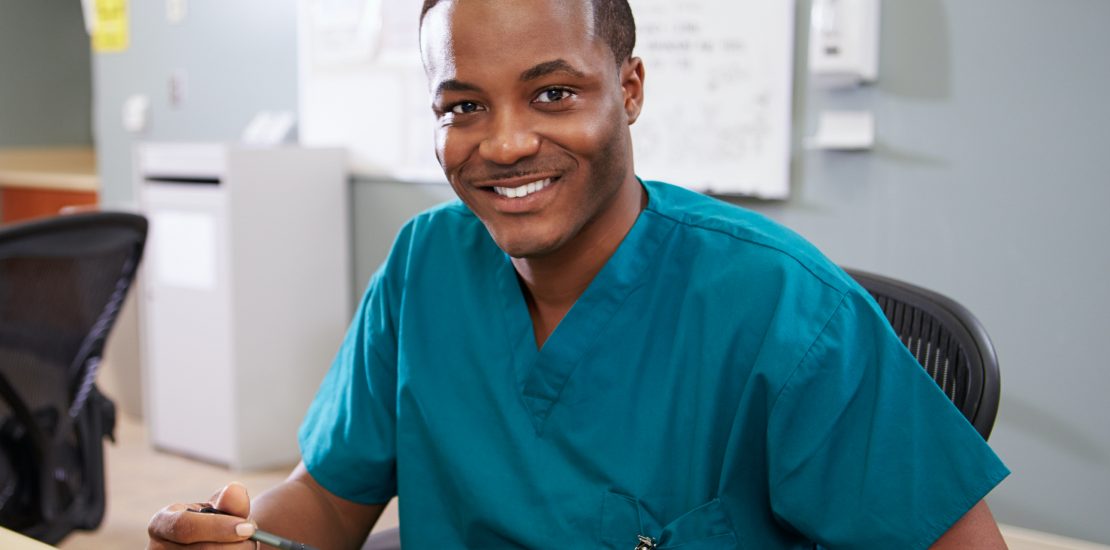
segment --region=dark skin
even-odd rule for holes
[[[437,155],[454,190],[485,225],[494,239],[510,256],[523,284],[538,343],[540,347],[627,234],[643,206],[644,194],[633,172],[629,127],[639,115],[643,99],[643,65],[637,57],[617,65],[607,43],[591,34],[590,8],[582,3],[532,3],[527,10],[507,9],[499,1],[468,4],[441,3],[426,16],[421,44],[437,117]],[[493,188],[520,189],[533,182],[547,182],[544,189],[519,199],[502,196]]]
[[[645,195],[634,175],[629,127],[636,120],[643,102],[644,66],[637,57],[617,62],[605,42],[593,34],[588,0],[485,0],[481,2],[444,1],[431,10],[422,22],[422,50],[437,118],[436,153],[454,190],[483,222],[498,245],[512,257],[531,314],[537,346],[541,347],[627,234],[645,204]],[[268,531],[324,549],[359,548],[384,508],[384,504],[364,505],[341,499],[318,484],[301,463],[286,481],[251,501],[242,485],[232,483],[212,497],[210,503],[232,516],[194,513],[205,503],[171,505],[156,513],[148,525],[151,549],[180,548],[255,548],[247,538],[253,522]],[[935,543],[934,548],[1006,548],[987,505],[981,501]]]

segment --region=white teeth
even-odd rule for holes
[[[550,185],[551,179],[547,178],[542,180],[515,187],[494,187],[495,192],[502,196],[510,198],[521,198],[527,196],[545,188]]]

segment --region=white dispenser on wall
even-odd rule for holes
[[[809,68],[813,85],[818,89],[831,90],[853,89],[878,80],[880,0],[813,0],[811,7],[809,46]],[[834,110],[822,109],[814,136],[806,139],[806,147],[810,149],[845,151],[864,151],[874,148],[876,140],[875,117],[871,110]]]
[[[145,382],[144,399],[151,440],[156,447],[241,470],[294,464],[300,458],[295,432],[342,339],[350,314],[349,210],[345,152],[337,149],[308,149],[293,147],[251,148],[221,144],[146,144],[136,147],[136,193],[151,227],[141,283],[141,344]]]
[[[809,62],[810,72],[816,85],[825,88],[848,87],[876,81],[878,74],[880,0],[813,0],[811,8],[809,50]]]

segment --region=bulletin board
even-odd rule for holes
[[[789,173],[794,12],[794,0],[630,0],[637,23],[637,55],[645,61],[645,108],[632,130],[637,174],[646,179],[659,179],[705,192],[776,199],[789,196]],[[444,182],[444,178],[434,156],[434,121],[418,48],[418,22],[421,3],[411,0],[299,0],[300,138],[305,145],[344,146],[351,151],[353,172],[366,176],[418,182]]]

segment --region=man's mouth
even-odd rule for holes
[[[502,187],[494,186],[493,189],[498,195],[513,199],[526,197],[539,191],[551,185],[553,179],[551,177],[514,187]]]

